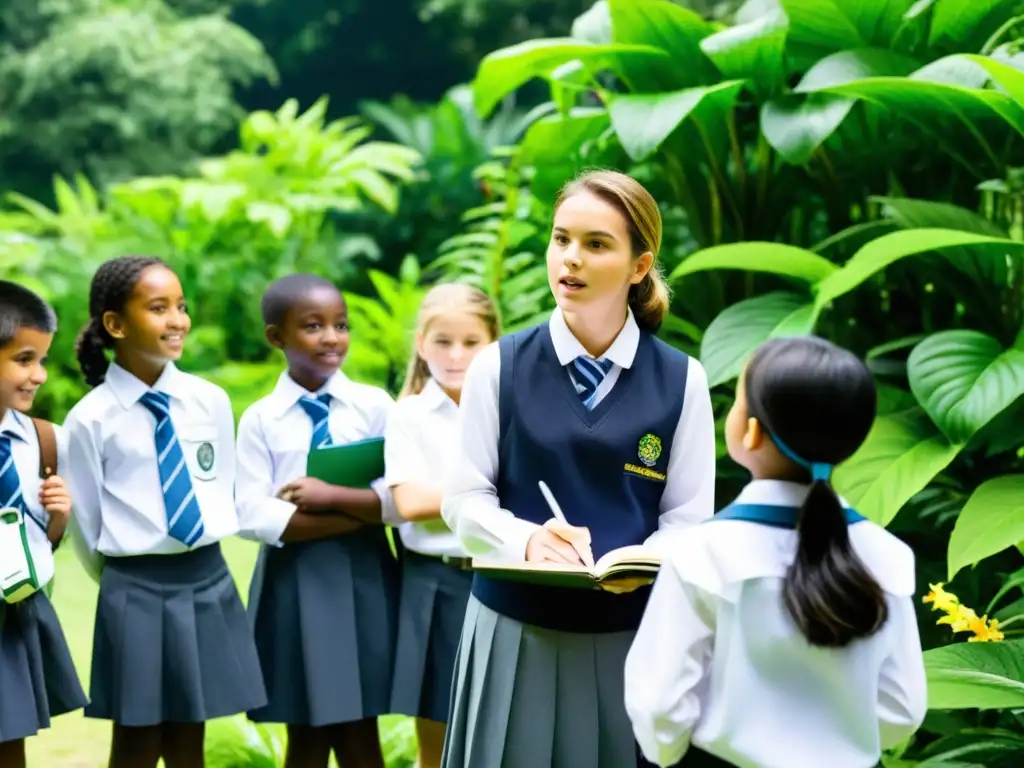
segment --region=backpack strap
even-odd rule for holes
[[[55,428],[51,422],[33,417],[32,421],[36,431],[40,451],[39,468],[40,478],[44,480],[51,475],[58,473],[58,454]]]

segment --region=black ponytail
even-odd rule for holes
[[[855,355],[815,336],[770,340],[757,349],[747,366],[744,382],[748,415],[757,418],[767,433],[802,472],[814,465],[834,466],[850,457],[868,436],[876,412],[877,396],[872,373]],[[815,646],[841,647],[874,633],[888,620],[888,610],[885,593],[852,548],[843,504],[829,482],[816,473],[798,517],[799,541],[796,556],[784,579],[782,597],[786,609],[807,641]]]
[[[783,587],[783,600],[788,612],[808,642],[815,646],[842,647],[859,638],[870,636],[884,624],[889,616],[884,592],[851,548],[845,513],[839,498],[827,481],[814,481],[800,513],[798,526],[799,540],[796,558],[787,572]]]
[[[81,370],[87,384],[92,387],[98,386],[104,382],[109,363],[105,350],[113,345],[113,340],[103,327],[100,321],[93,319],[81,331],[76,342],[76,356]]]
[[[142,272],[150,266],[164,265],[163,261],[155,257],[139,256],[125,256],[110,260],[101,265],[94,276],[90,287],[89,306],[90,320],[81,331],[76,342],[76,356],[86,382],[93,388],[104,382],[110,362],[105,350],[114,348],[114,339],[105,328],[103,318],[107,312],[122,312]]]

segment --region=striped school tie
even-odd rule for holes
[[[329,431],[329,413],[331,394],[325,393],[317,397],[305,395],[298,402],[309,417],[313,425],[313,430],[311,442],[311,451],[332,445],[332,440]]]
[[[17,509],[30,518],[45,531],[47,527],[46,523],[31,512],[24,500],[21,488],[21,483],[12,452],[12,436],[6,432],[0,435],[0,509]]]
[[[165,393],[149,391],[139,400],[156,418],[155,437],[159,471],[168,523],[168,531],[170,536],[190,547],[204,534],[203,520],[183,451],[177,437],[171,420],[169,396]]]
[[[588,410],[593,408],[596,392],[600,384],[610,370],[613,364],[611,360],[598,361],[584,355],[580,355],[573,360],[577,392],[579,396]]]

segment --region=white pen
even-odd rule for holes
[[[563,512],[546,483],[542,480],[538,482],[542,495],[543,495],[555,519],[567,526],[572,527],[568,522]],[[593,555],[588,545],[585,552],[578,551],[585,564],[592,568],[594,567]]]

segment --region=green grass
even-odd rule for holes
[[[98,587],[81,568],[70,546],[66,544],[57,552],[57,577],[52,598],[59,616],[83,685],[88,693],[94,616]],[[107,764],[111,727],[108,721],[84,719],[81,710],[54,719],[50,728],[27,742],[28,762],[30,766],[59,766],[63,768],[103,768]],[[258,549],[256,544],[234,537],[224,542],[223,551],[243,598],[247,595],[249,581]]]

